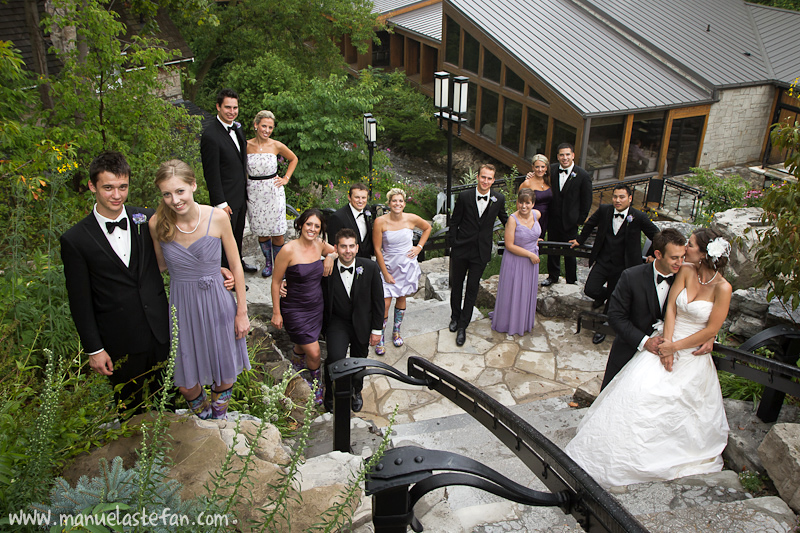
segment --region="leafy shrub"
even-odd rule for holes
[[[734,174],[727,178],[717,175],[714,171],[698,168],[691,168],[693,174],[687,178],[687,182],[692,185],[701,187],[704,192],[703,203],[696,220],[698,225],[708,226],[715,213],[725,211],[729,209],[745,206],[745,194],[747,190],[746,182],[738,175]]]

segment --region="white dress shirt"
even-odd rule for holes
[[[562,172],[563,168],[559,164],[559,191],[563,190],[563,188],[574,167],[574,162],[567,169],[566,167],[567,172],[565,173]]]
[[[491,200],[491,189],[484,195],[480,194],[476,186],[475,192],[476,190],[476,201],[479,217],[483,217],[482,216]],[[479,198],[486,196],[486,200],[482,200]]]
[[[237,136],[234,129],[228,130],[228,135],[230,136],[234,143],[238,151],[241,152],[241,147]],[[227,124],[220,119],[218,114],[217,119],[223,126],[227,130],[233,126],[233,124]]]
[[[103,234],[107,239],[112,248],[116,254],[125,265],[129,267],[131,251],[131,241],[130,237],[131,227],[130,220],[127,231],[119,227],[115,227],[113,232],[110,235],[107,230],[106,222],[117,222],[127,217],[127,213],[124,207],[120,216],[113,220],[105,217],[97,212],[97,204],[94,205],[93,213],[100,227]]]
[[[658,276],[661,275],[669,279],[675,275],[671,273],[666,275],[660,273],[655,267],[655,262],[653,262],[653,280],[656,287],[659,305],[661,309],[663,309],[671,287],[670,283],[665,280],[658,284]],[[638,350],[643,350],[646,342],[649,338],[649,336],[645,336],[639,344]]]
[[[347,266],[338,259],[337,258],[334,269],[335,268],[339,270],[341,279],[348,296],[352,298],[351,293],[352,286],[355,276],[356,263],[355,260]],[[371,334],[376,335],[381,335],[383,330],[371,330]],[[347,271],[342,272],[340,267],[351,268],[352,266],[353,272]],[[358,302],[353,302],[354,307]]]
[[[618,211],[614,210],[614,215],[622,214],[622,218],[612,215],[612,223],[613,231],[614,235],[616,235],[624,222],[624,221],[628,214],[629,208],[622,211]]]
[[[366,238],[367,232],[367,228],[366,215],[362,216],[358,215],[363,214],[363,210],[359,212],[352,204],[348,204],[350,208],[357,225],[360,235],[360,241],[363,242]]]

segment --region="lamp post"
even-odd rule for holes
[[[377,122],[370,112],[363,115],[363,131],[365,143],[367,144],[369,152],[369,171],[368,175],[369,191],[370,202],[372,198],[372,185],[373,159],[374,149],[376,145],[377,131]]]
[[[453,122],[458,124],[458,136],[461,136],[461,124],[467,120],[461,116],[467,109],[468,78],[463,76],[452,76],[452,101],[450,97],[451,93],[449,85],[451,74],[445,71],[441,71],[434,74],[434,105],[439,110],[435,115],[439,120],[439,126],[442,130],[442,121],[446,120],[448,124],[448,148],[447,171],[446,208],[446,223],[449,227],[451,207],[452,166]]]

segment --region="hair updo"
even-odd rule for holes
[[[700,264],[715,271],[723,272],[729,260],[727,253],[715,258],[708,255],[708,247],[710,243],[721,236],[718,232],[709,228],[699,228],[693,232],[699,250],[706,255],[701,259]]]

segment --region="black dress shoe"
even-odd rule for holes
[[[253,273],[258,271],[259,270],[257,266],[252,265],[245,263],[247,262],[242,261],[242,265],[244,272],[249,273]]]
[[[360,392],[355,392],[351,400],[351,405],[352,411],[357,413],[361,411],[363,407],[363,400],[362,396]]]
[[[456,332],[458,328],[458,322],[455,320],[451,320],[449,324],[449,331],[452,332]]]
[[[542,282],[542,286],[545,287],[547,287],[553,284],[557,283],[557,279],[555,280],[549,278]]]
[[[459,328],[456,335],[456,342],[457,346],[462,346],[465,344],[466,338],[466,333],[464,328]]]
[[[598,344],[602,343],[605,339],[606,335],[602,333],[595,333],[593,337],[592,342],[594,344]]]

